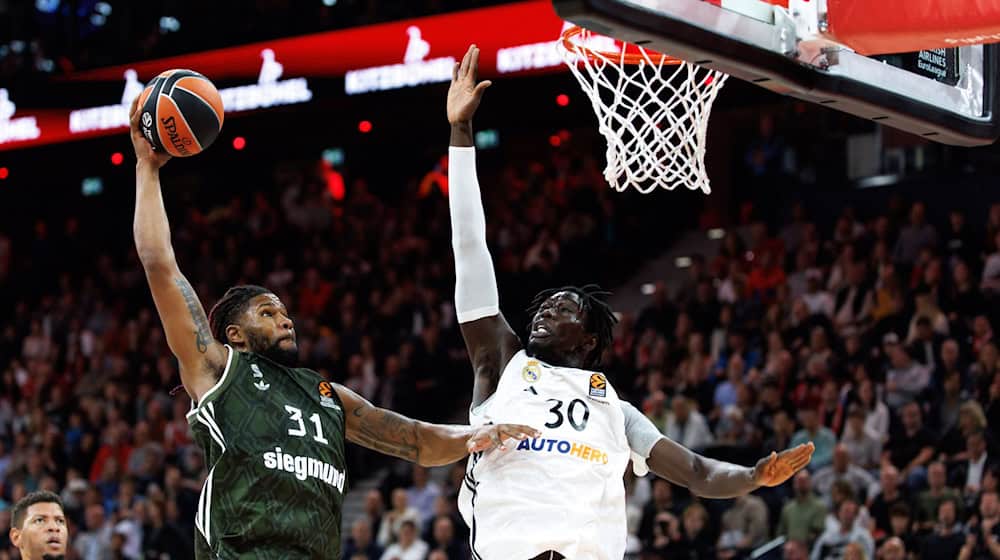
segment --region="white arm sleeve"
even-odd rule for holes
[[[633,464],[633,472],[638,476],[643,476],[649,472],[646,462],[655,444],[664,436],[648,418],[627,401],[620,401],[625,420],[625,432],[631,452],[631,456]]]
[[[448,182],[449,186],[449,206],[452,225],[452,244],[455,256],[456,287],[455,292],[455,306],[459,322],[464,323],[499,314],[499,299],[496,278],[491,256],[486,243],[486,229],[485,218],[475,166],[475,149],[471,147],[453,147],[449,148]]]

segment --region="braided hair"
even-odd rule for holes
[[[239,285],[228,289],[221,299],[211,308],[208,317],[212,334],[220,343],[228,343],[226,328],[230,325],[236,323],[239,315],[245,312],[250,300],[258,295],[272,293],[271,291],[263,287],[255,285]]]
[[[589,368],[599,366],[604,350],[611,345],[613,337],[613,329],[618,320],[605,299],[612,293],[602,289],[599,285],[589,284],[581,287],[573,286],[566,286],[541,291],[534,297],[527,311],[532,318],[544,302],[558,292],[572,292],[580,297],[585,320],[585,330],[596,337],[597,343],[594,349],[585,357],[584,365]]]

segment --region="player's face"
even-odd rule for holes
[[[555,294],[544,301],[532,319],[530,326],[527,352],[532,356],[554,365],[571,366],[579,367],[596,344],[596,337],[586,331],[582,298],[574,292],[564,291]]]
[[[294,363],[298,355],[298,351],[294,326],[287,310],[275,294],[261,294],[251,299],[244,317],[243,328],[249,350],[267,357],[281,364],[289,364]]]
[[[65,555],[68,537],[68,532],[65,516],[60,506],[55,503],[38,503],[28,507],[23,525],[18,529],[11,529],[10,536],[12,543],[22,551],[22,557],[27,560],[40,559],[60,559]]]

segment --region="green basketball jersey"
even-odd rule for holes
[[[209,471],[200,496],[196,518],[196,555],[197,559],[259,558],[340,558],[341,506],[346,483],[346,469],[344,453],[345,421],[343,407],[332,385],[312,370],[285,367],[257,354],[239,352],[227,346],[228,360],[222,376],[187,415],[196,441],[204,450]]]

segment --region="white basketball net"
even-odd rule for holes
[[[599,121],[599,130],[607,142],[605,178],[613,188],[621,192],[631,186],[645,195],[659,187],[671,190],[679,186],[710,193],[710,185],[704,163],[707,127],[712,105],[728,75],[689,63],[669,64],[670,57],[635,46],[631,48],[642,56],[637,61],[633,51],[627,57],[625,45],[617,47],[620,53],[612,57],[608,52],[587,47],[587,42],[600,37],[583,30],[570,41],[558,41],[559,49],[566,63],[590,99]]]

